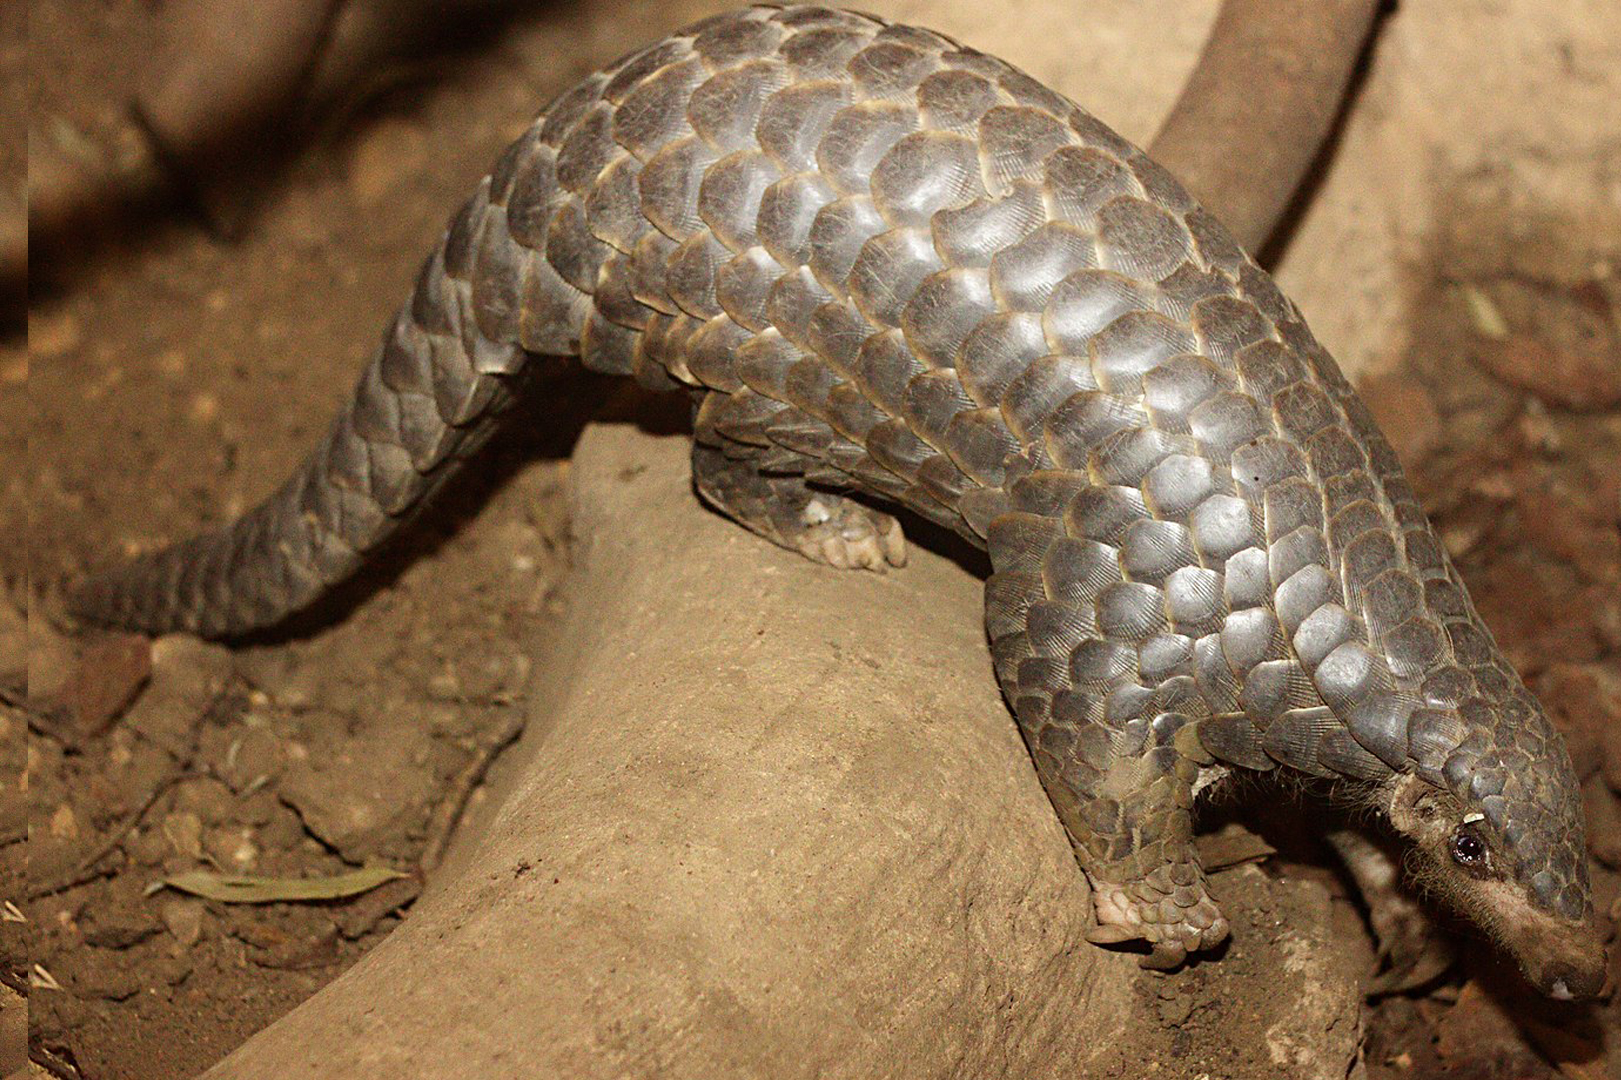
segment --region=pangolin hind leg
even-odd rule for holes
[[[1456,958],[1452,943],[1442,932],[1432,913],[1403,884],[1399,850],[1385,838],[1375,838],[1358,829],[1342,828],[1327,832],[1326,839],[1339,855],[1363,899],[1384,969],[1371,979],[1367,988],[1369,994],[1400,993],[1421,986],[1444,972]]]
[[[691,456],[694,486],[707,503],[750,530],[783,547],[837,568],[856,568],[880,571],[906,562],[905,540],[899,523],[889,515],[842,496],[810,487],[802,475],[773,475],[762,471],[759,454],[732,458],[717,447],[697,443]],[[738,445],[737,451],[745,453],[756,448]]]
[[[1094,635],[1095,614],[1073,596],[1052,599],[1039,561],[1023,563],[992,538],[993,574],[987,584],[986,617],[999,679],[1013,708],[1041,779],[1093,889],[1097,925],[1088,938],[1101,944],[1143,940],[1152,948],[1143,966],[1172,969],[1194,952],[1213,947],[1228,937],[1229,926],[1211,895],[1193,843],[1192,811],[1202,763],[1209,762],[1192,739],[1201,704],[1182,676],[1162,680],[1145,671],[1137,649]]]

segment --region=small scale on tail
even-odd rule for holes
[[[454,221],[332,431],[296,478],[232,527],[155,554],[84,586],[75,608],[88,622],[227,638],[275,623],[357,569],[498,423],[535,356],[563,356],[693,399],[695,486],[709,503],[771,541],[831,565],[880,569],[904,561],[895,520],[831,491],[845,489],[906,507],[989,550],[986,620],[997,676],[1095,893],[1098,942],[1146,941],[1146,963],[1169,968],[1229,935],[1191,840],[1194,792],[1228,770],[1296,772],[1356,790],[1410,840],[1421,878],[1515,954],[1532,983],[1557,998],[1598,994],[1607,967],[1592,911],[1577,781],[1565,745],[1483,626],[1385,438],[1291,302],[1169,174],[1085,111],[1008,65],[928,31],[826,8],[795,6],[726,12],[625,58],[557,99],[510,149]]]

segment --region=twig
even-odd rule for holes
[[[507,709],[507,721],[494,740],[483,746],[455,778],[448,796],[438,807],[430,824],[429,839],[418,863],[425,874],[437,868],[474,792],[483,779],[494,759],[521,734],[526,722],[522,709]]]
[[[52,1076],[64,1080],[86,1080],[85,1076],[75,1064],[62,1058],[54,1052],[42,1046],[37,1045],[30,1048],[29,1060],[39,1066]]]
[[[73,868],[55,882],[35,887],[24,895],[27,900],[32,901],[84,884],[98,876],[89,872],[97,863],[121,844],[124,838],[142,819],[160,799],[176,786],[189,780],[207,777],[209,773],[199,770],[188,770],[176,774],[159,783],[138,807],[125,816],[124,820],[93,850],[75,864]]]
[[[1373,28],[1380,0],[1224,0],[1201,58],[1149,150],[1150,156],[1178,177],[1199,201],[1223,221],[1247,251],[1259,252],[1280,220],[1335,125],[1352,73]]]

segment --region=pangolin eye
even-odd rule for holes
[[[1465,826],[1453,834],[1450,844],[1451,855],[1456,862],[1469,869],[1483,869],[1488,863],[1488,847],[1483,838],[1471,827]]]

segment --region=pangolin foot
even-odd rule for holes
[[[899,522],[889,515],[841,497],[817,494],[805,507],[801,515],[805,528],[795,539],[795,548],[811,560],[842,569],[865,569],[882,572],[891,566],[904,567],[907,557],[905,539]]]
[[[1169,971],[1183,964],[1190,954],[1209,949],[1227,939],[1231,929],[1215,901],[1206,892],[1202,878],[1166,893],[1144,883],[1126,886],[1095,882],[1094,897],[1098,925],[1086,935],[1094,944],[1113,944],[1137,940],[1146,941],[1152,949],[1141,961],[1142,967]]]

